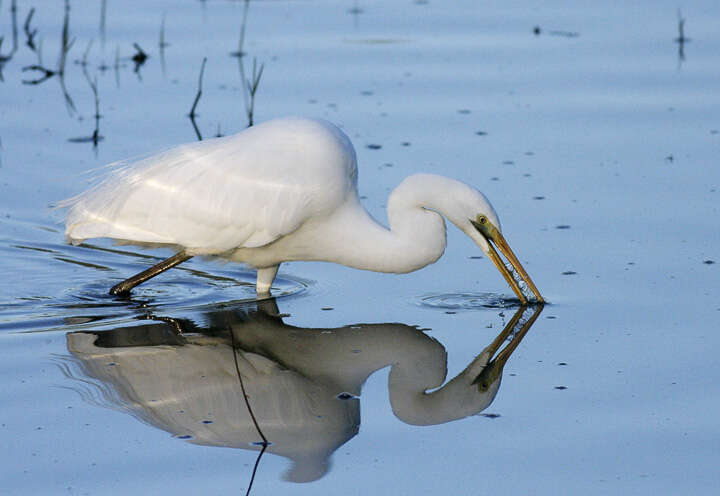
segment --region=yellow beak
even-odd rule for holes
[[[523,267],[498,229],[492,225],[490,221],[483,217],[476,221],[470,220],[476,229],[481,233],[488,242],[489,249],[487,254],[506,280],[523,305],[528,304],[528,298],[523,291],[519,283],[500,257],[495,248],[496,247],[508,261],[512,267],[513,271],[524,281],[535,296],[538,303],[545,303],[544,299],[526,271]]]

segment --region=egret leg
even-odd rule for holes
[[[109,292],[112,295],[125,295],[129,294],[130,290],[136,286],[161,273],[191,258],[193,255],[188,255],[184,252],[179,252],[173,256],[131,277],[112,287]]]
[[[265,296],[270,295],[270,289],[275,278],[279,268],[279,264],[271,267],[257,269],[257,274],[256,291],[258,295]]]

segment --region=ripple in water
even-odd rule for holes
[[[449,294],[433,294],[420,297],[420,305],[440,309],[451,310],[496,309],[501,309],[521,306],[521,302],[517,298],[495,293],[453,293]]]
[[[177,270],[173,273],[164,274],[153,280],[134,288],[130,296],[122,297],[108,295],[108,288],[117,281],[113,279],[91,280],[65,288],[55,297],[17,299],[6,304],[0,303],[0,331],[30,332],[63,330],[68,331],[131,320],[150,313],[156,314],[188,315],[211,307],[249,303],[257,300],[254,272],[232,271],[232,278],[225,274],[211,273],[195,270]],[[283,297],[303,293],[309,286],[309,282],[286,275],[280,275],[275,279],[272,289],[273,298]]]
[[[200,271],[191,270],[184,274],[179,270],[171,278],[169,273],[164,280],[149,281],[134,288],[128,299],[134,301],[143,301],[153,307],[160,307],[167,310],[174,309],[192,310],[211,305],[245,303],[257,300],[255,286],[256,272],[232,271],[232,277]],[[272,295],[277,298],[300,293],[307,289],[308,283],[299,279],[284,275],[277,275],[272,287]]]

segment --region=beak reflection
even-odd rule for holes
[[[532,308],[523,306],[519,308],[500,334],[485,349],[483,353],[489,361],[473,382],[481,392],[487,391],[496,380],[502,376],[503,369],[509,358],[537,319],[545,305],[542,303]],[[504,343],[507,343],[503,349],[498,352]]]

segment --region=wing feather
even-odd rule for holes
[[[96,237],[106,237],[138,244],[152,243],[178,245],[195,254],[218,254],[235,248],[263,246],[293,232],[310,217],[326,214],[338,207],[356,187],[357,171],[354,151],[347,137],[330,123],[298,118],[287,118],[268,122],[248,129],[236,135],[180,146],[153,156],[115,167],[108,176],[94,188],[61,204],[69,209],[66,225],[66,235],[73,243]]]

